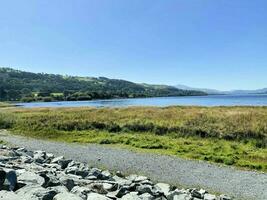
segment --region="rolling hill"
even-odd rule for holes
[[[77,100],[105,99],[114,98],[125,98],[148,97],[178,96],[199,95],[206,95],[206,93],[204,92],[192,90],[183,90],[172,86],[162,85],[139,84],[128,81],[116,79],[111,79],[104,77],[95,78],[90,77],[67,76],[42,73],[35,73],[22,71],[9,68],[0,68],[0,101],[48,101]]]

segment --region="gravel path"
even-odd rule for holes
[[[248,171],[243,171],[228,167],[222,167],[204,162],[200,161],[194,161],[186,160],[175,157],[144,153],[138,153],[127,150],[98,145],[83,145],[62,143],[47,141],[33,139],[10,135],[4,131],[0,132],[0,139],[19,146],[23,146],[34,151],[38,149],[53,153],[56,155],[63,155],[67,158],[70,158],[82,162],[87,162],[89,165],[97,167],[104,167],[110,170],[119,170],[125,173],[134,173],[148,176],[153,180],[178,185],[182,185],[186,187],[200,187],[210,191],[224,193],[240,199],[267,200],[267,174]]]

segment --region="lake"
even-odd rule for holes
[[[262,95],[256,94],[254,95],[219,95],[197,96],[173,97],[162,97],[146,98],[124,99],[95,100],[89,101],[78,101],[46,102],[40,102],[22,103],[18,103],[17,105],[29,108],[36,107],[82,107],[86,106],[95,107],[116,107],[139,106],[162,106],[160,107],[167,106],[181,105],[208,106],[241,106],[267,106],[267,94]]]

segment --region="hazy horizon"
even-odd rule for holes
[[[41,72],[66,75],[113,78],[127,80],[138,83],[174,85],[180,84],[192,87],[203,88],[208,88],[225,91],[230,90],[253,90],[267,87],[267,54],[267,1],[263,0],[250,1],[246,0],[226,1],[220,0],[216,1],[210,0],[203,1],[173,0],[156,2],[151,0],[144,1],[106,0],[101,1],[91,0],[80,0],[38,1],[30,0],[26,2],[16,0],[11,2],[3,2],[0,9],[0,45],[0,66],[13,68],[31,72]]]

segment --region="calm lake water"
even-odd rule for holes
[[[209,106],[231,106],[238,105],[243,106],[247,105],[258,106],[267,106],[267,94],[265,95],[220,95],[198,96],[176,97],[163,97],[147,98],[125,99],[98,100],[90,101],[55,102],[42,102],[22,103],[16,104],[25,107],[82,107],[86,106],[97,107],[116,107],[139,106],[161,106],[184,105]]]

